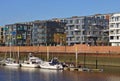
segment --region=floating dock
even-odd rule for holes
[[[82,71],[89,72],[102,72],[104,70],[102,69],[95,69],[83,68],[70,67],[64,67],[63,71],[64,70],[73,71],[79,71],[84,72]]]

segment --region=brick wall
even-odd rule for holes
[[[0,52],[10,52],[10,50],[13,52],[17,52],[19,50],[21,52],[48,52],[46,51],[51,52],[76,52],[77,49],[77,52],[82,53],[80,52],[93,53],[97,53],[95,52],[104,53],[110,53],[108,52],[113,53],[120,53],[120,46],[94,46],[80,45],[75,45],[73,46],[46,46],[48,47],[44,46],[19,46],[21,47],[14,46],[10,48],[11,47],[0,47]]]

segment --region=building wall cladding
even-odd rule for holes
[[[74,43],[78,44],[76,43],[85,44],[83,43],[87,44],[88,43],[93,45],[94,44],[96,43],[94,42],[101,41],[103,43],[105,43],[107,41],[108,43],[109,39],[108,41],[109,38],[108,33],[107,31],[104,35],[104,30],[107,30],[109,25],[109,18],[108,20],[109,15],[103,14],[98,14],[89,16],[73,17],[69,18],[66,19],[67,23],[66,25],[67,41],[68,45],[70,45]]]
[[[54,44],[54,34],[59,33],[64,33],[64,31],[65,23],[53,21],[35,21],[37,22],[33,22],[33,32],[32,33],[33,37],[32,35],[33,45],[45,45],[48,44],[46,45],[53,44]]]
[[[17,23],[13,24],[5,25],[4,30],[4,36],[5,44],[6,46],[10,45],[10,42],[12,46],[30,46],[34,45],[37,46],[39,45],[54,44],[54,34],[58,33],[62,33],[63,34],[65,30],[64,29],[66,23],[58,21],[47,20],[43,21],[34,21],[30,23]]]
[[[19,23],[14,24],[6,25],[5,24],[4,31],[5,39],[5,43],[6,45],[10,45],[11,42],[11,45],[16,46],[20,46],[31,45],[31,40],[30,42],[31,38],[31,29],[32,25],[23,24]]]
[[[0,47],[0,52],[10,52],[10,48],[12,52],[19,52],[17,51],[23,52],[27,52],[25,53],[32,52],[39,52],[37,53],[42,52],[49,52],[62,53],[66,54],[71,53],[75,53],[77,51],[79,53],[90,53],[91,55],[91,53],[106,54],[120,54],[120,49],[119,51],[120,47],[118,46],[91,46],[79,44],[72,46],[19,46],[21,47],[15,46],[10,47],[12,48],[5,46],[7,47]]]
[[[65,34],[67,34],[65,39],[67,44],[69,45],[78,44],[88,44],[88,43],[92,45],[110,45],[109,40],[109,32],[108,27],[109,23],[109,19],[111,15],[109,14],[94,14],[96,15],[84,16],[76,16],[68,18],[61,19],[57,19],[45,20],[41,22],[40,23],[39,22],[39,19],[38,22],[34,21],[30,22],[25,22],[22,24],[33,25],[33,23],[34,23],[37,29],[31,29],[32,33],[32,35],[30,35],[26,36],[26,40],[21,42],[23,42],[23,45],[28,45],[26,46],[34,45],[38,46],[39,45],[45,45],[47,44],[45,43],[50,43],[46,45],[55,45],[52,43],[56,42],[52,40],[54,39],[53,37],[54,33],[58,33],[65,32]],[[9,40],[8,42],[7,38],[10,38],[6,36],[8,35],[3,35],[5,39],[4,38],[4,42],[7,46],[9,44]],[[47,26],[47,29],[43,30],[42,26]],[[116,37],[120,39],[120,36],[118,36]],[[120,43],[118,43],[116,44],[120,46]],[[15,43],[17,41],[16,39]],[[17,42],[20,43],[19,41]],[[39,23],[37,24],[35,23]],[[66,24],[67,22],[67,26]],[[36,25],[40,25],[38,26]],[[25,37],[24,35],[23,37]],[[18,44],[20,45],[22,44]],[[36,31],[33,31],[34,30]]]
[[[115,13],[111,15],[109,25],[109,38],[110,38],[109,42],[111,42],[111,45],[114,46],[120,46],[120,13]]]

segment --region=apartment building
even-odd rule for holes
[[[120,13],[115,13],[111,14],[109,25],[109,42],[110,42],[112,46],[120,46]]]
[[[114,37],[112,33],[114,32],[118,32],[118,28],[113,30],[113,24],[115,21],[115,25],[119,25],[117,21],[116,22],[116,18],[114,22],[113,23],[114,17],[114,13],[113,15],[112,13],[113,17],[110,18],[110,25],[109,24],[109,17],[112,15],[110,14],[94,14],[96,15],[84,16],[75,16],[67,18],[56,18],[49,20],[39,20],[28,22],[19,23],[7,25],[5,25],[3,33],[4,35],[3,41],[5,41],[5,45],[19,45],[23,46],[30,45],[38,46],[43,45],[58,45],[56,44],[65,45],[83,44],[96,45],[109,45],[109,38],[112,45],[115,45],[115,42],[113,43],[114,40],[112,39],[119,39],[119,37]],[[110,26],[110,28],[108,27]],[[110,32],[110,36],[109,34]]]
[[[109,34],[108,36],[109,30],[108,32],[109,20],[109,14],[95,14],[97,15],[85,16],[79,16],[81,17],[76,16],[68,18],[66,18],[67,23],[66,26],[66,41],[68,45],[78,44],[82,44],[97,45],[108,45],[109,39]]]
[[[15,46],[24,46],[31,45],[31,33],[32,25],[29,25],[20,23],[16,23],[16,24],[5,25],[4,30],[4,37],[5,45],[9,45],[8,46],[10,45]]]
[[[49,20],[43,21],[41,21],[37,20],[39,21],[35,21],[33,22],[32,37],[32,44],[35,45],[55,45],[56,43],[54,40],[54,35],[58,33],[62,33],[60,34],[64,33],[65,29],[64,31],[65,23],[64,22],[56,21]]]

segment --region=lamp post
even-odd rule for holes
[[[78,64],[78,50],[77,52],[78,48],[76,47],[75,46],[75,50],[76,62],[76,68]],[[75,31],[79,30],[78,29],[74,29],[74,44],[76,44],[75,39]]]
[[[49,59],[49,47],[47,45],[47,62]]]
[[[76,56],[76,68],[78,64],[78,57],[77,46],[76,49],[76,54],[75,52]]]

